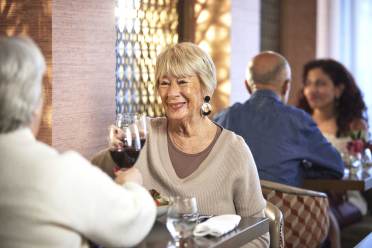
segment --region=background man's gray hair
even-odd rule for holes
[[[254,65],[253,61],[249,64],[247,72],[247,80],[251,83],[257,83],[261,84],[270,83],[280,83],[284,81],[285,80],[290,79],[291,75],[290,68],[288,63],[286,59],[281,55],[277,53],[273,52],[267,52],[265,53],[275,55],[277,61],[276,65],[268,70],[264,70],[261,68],[255,68],[258,67]]]
[[[42,97],[42,79],[46,67],[44,58],[40,50],[32,40],[24,38],[10,37],[0,37],[0,133],[5,133],[13,131],[25,126],[30,125],[32,118],[33,112],[39,104]]]

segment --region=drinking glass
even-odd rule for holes
[[[116,164],[120,169],[131,168],[136,162],[140,152],[141,148],[141,144],[139,132],[136,121],[136,116],[133,114],[118,114],[116,121],[116,126],[122,130],[122,137],[123,147],[111,152],[112,158]]]
[[[136,118],[136,122],[139,132],[141,144],[141,148],[143,148],[144,145],[147,137],[148,132],[147,128],[146,117],[147,119],[146,115],[142,114],[137,114],[135,118]]]
[[[363,152],[362,157],[362,161],[363,167],[366,171],[367,170],[372,167],[372,154],[370,149],[368,148],[366,148]]]
[[[198,218],[197,202],[195,197],[170,197],[170,204],[168,208],[167,218],[167,222],[166,224],[167,228],[171,235],[174,241],[175,246],[179,247],[181,240],[186,238],[192,235],[192,232],[197,222]]]

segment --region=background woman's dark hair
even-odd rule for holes
[[[309,62],[304,65],[302,77],[303,83],[305,84],[308,74],[310,70],[318,68],[328,75],[336,87],[337,86],[342,84],[345,86],[342,94],[338,100],[336,107],[337,115],[337,137],[348,135],[350,131],[350,126],[351,122],[357,119],[363,119],[367,121],[366,112],[366,107],[360,90],[356,84],[354,79],[350,72],[340,63],[332,59],[321,59],[315,60]],[[298,107],[302,108],[308,113],[312,114],[312,110],[307,101],[302,90],[300,95]]]

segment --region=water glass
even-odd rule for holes
[[[362,156],[362,160],[363,168],[366,170],[370,169],[372,166],[372,154],[370,149],[368,148],[366,148],[363,152]]]
[[[184,239],[192,235],[192,232],[197,222],[198,218],[197,202],[195,197],[170,197],[170,204],[168,209],[166,226],[172,237],[175,242],[176,247],[178,247],[180,243],[181,239]]]
[[[351,163],[350,169],[349,173],[350,171],[350,175],[354,176],[358,174],[358,173],[362,167],[362,164],[360,159],[354,159]]]

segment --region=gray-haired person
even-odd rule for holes
[[[142,240],[152,227],[155,217],[155,205],[149,193],[139,185],[142,181],[142,175],[135,169],[128,170],[123,185],[116,184],[107,176],[77,153],[72,151],[60,154],[54,149],[36,140],[34,136],[37,132],[39,126],[42,109],[42,80],[45,69],[45,61],[39,49],[30,39],[12,37],[0,37],[0,173],[0,247],[84,247],[88,245],[86,238],[98,244],[111,247],[126,246],[133,246]]]

